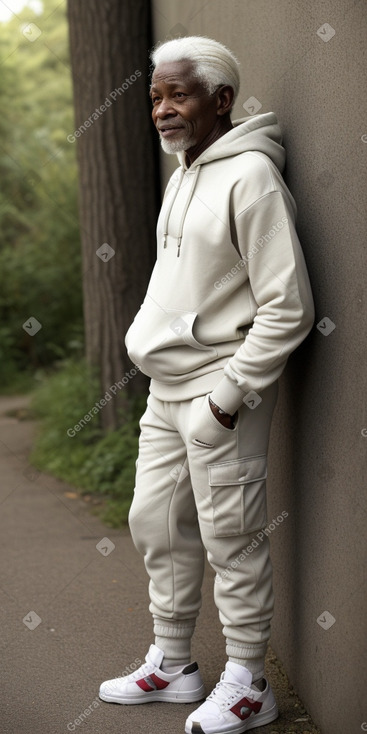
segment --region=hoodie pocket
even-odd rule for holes
[[[199,343],[195,337],[193,331],[194,323],[198,315],[194,312],[160,308],[154,300],[147,296],[140,310],[136,316],[126,335],[125,341],[130,359],[138,365],[142,371],[150,377],[166,383],[176,382],[176,378],[189,374],[216,359],[217,353],[216,348]]]
[[[195,337],[193,332],[194,328],[194,323],[199,315],[195,312],[182,312],[175,318],[173,315],[170,325],[171,330],[176,333],[179,338],[186,344],[198,350],[217,352],[214,348],[208,346],[200,343]],[[179,313],[171,310],[167,312],[173,314]]]
[[[267,460],[266,455],[262,455],[207,465],[213,512],[214,537],[225,537],[250,533],[261,528],[266,525],[266,490]]]

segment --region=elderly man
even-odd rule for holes
[[[307,272],[295,228],[295,203],[281,176],[285,158],[276,117],[270,112],[232,122],[230,114],[239,88],[238,61],[221,43],[202,37],[186,37],[161,44],[152,54],[154,69],[151,86],[152,114],[165,153],[177,153],[180,165],[169,180],[157,226],[157,259],[144,302],[125,338],[130,357],[151,380],[147,409],[142,418],[135,493],[129,518],[133,541],[143,556],[150,579],[149,589],[155,637],[144,663],[134,674],[102,683],[101,699],[130,705],[152,701],[197,702],[205,696],[197,663],[191,661],[190,644],[200,606],[205,553],[215,573],[214,594],[226,641],[227,662],[218,684],[203,704],[186,719],[186,734],[239,734],[275,720],[278,709],[263,670],[273,608],[272,575],[267,534],[262,531],[267,524],[265,486],[270,425],[277,394],[277,381],[290,354],[308,334],[314,319],[313,304]]]

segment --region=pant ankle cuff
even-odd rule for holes
[[[234,657],[250,659],[255,658],[265,658],[268,643],[264,642],[256,644],[252,644],[240,643],[237,641],[226,637],[226,652],[228,657]]]
[[[170,620],[154,617],[154,633],[156,636],[163,637],[181,639],[191,639],[195,629],[196,619],[189,619],[180,621],[174,620]]]
[[[229,660],[245,667],[251,672],[253,681],[259,680],[264,677],[265,657],[267,646],[267,644],[262,643],[258,645],[240,645],[239,643],[227,638],[226,643],[226,650]]]

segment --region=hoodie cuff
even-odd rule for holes
[[[242,389],[232,380],[225,375],[224,375],[218,385],[214,389],[210,395],[214,403],[220,408],[231,415],[235,413],[243,403],[244,393]]]

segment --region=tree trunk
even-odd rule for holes
[[[79,198],[81,234],[83,257],[83,284],[87,363],[100,369],[101,396],[125,377],[124,386],[115,388],[116,398],[109,400],[100,413],[104,429],[117,427],[117,408],[126,406],[127,395],[147,388],[146,378],[140,373],[127,377],[133,367],[125,351],[124,336],[143,300],[155,257],[155,230],[159,196],[158,154],[150,114],[148,94],[149,52],[151,41],[150,3],[143,0],[68,0],[68,11],[75,111],[75,131],[71,131],[68,140],[77,147],[80,189]]]

